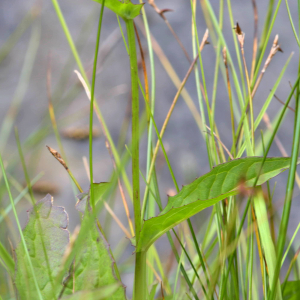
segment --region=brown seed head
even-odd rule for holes
[[[63,165],[66,170],[68,170],[68,167],[65,162],[62,158],[60,154],[54,149],[46,145],[46,146],[51,154]]]
[[[237,35],[239,43],[240,43],[242,49],[244,46],[244,41],[245,35],[243,31],[242,31],[240,26],[239,25],[237,21],[235,28],[234,26],[234,29]]]

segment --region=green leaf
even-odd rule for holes
[[[121,2],[118,0],[105,0],[104,5],[108,8],[110,9],[125,20],[128,20],[133,19],[140,14],[141,8],[142,8],[144,4],[133,4],[129,1]],[[101,4],[103,3],[103,0],[93,0]]]
[[[158,283],[157,283],[153,284],[153,285],[150,292],[149,296],[149,300],[154,300],[155,295]]]
[[[300,282],[299,280],[297,281],[288,281],[285,286],[283,293],[283,300],[296,300],[300,299]]]
[[[49,193],[46,197],[36,203],[34,207],[29,212],[29,219],[23,233],[35,274],[43,299],[57,299],[60,291],[62,287],[54,285],[55,278],[59,271],[63,255],[69,242],[69,233],[66,229],[68,225],[68,216],[63,207],[53,206],[53,199]],[[32,274],[30,271],[29,264],[25,254],[25,250],[21,242],[16,249],[16,255],[17,259],[16,266],[16,276],[15,281],[19,296],[19,299],[26,299],[31,300],[38,299],[38,295],[34,283]]]
[[[249,157],[233,160],[217,166],[208,173],[200,177],[190,184],[184,187],[177,195],[170,197],[167,205],[163,211],[156,217],[145,221],[140,234],[140,238],[137,244],[136,252],[145,251],[161,236],[169,230],[185,220],[191,217],[202,210],[215,204],[221,200],[238,193],[238,187],[241,180],[244,180],[249,187],[253,186],[263,159],[262,157]],[[267,158],[263,166],[258,180],[257,185],[261,184],[285,170],[290,164],[290,158]]]
[[[57,299],[63,290],[63,297],[70,297],[65,299],[102,299],[125,300],[125,291],[122,285],[114,273],[114,262],[110,254],[109,246],[98,228],[96,220],[92,221],[89,211],[83,215],[82,225],[89,225],[80,249],[76,254],[76,258],[72,264],[69,272],[65,277],[64,282],[60,284],[55,284],[55,280],[60,270],[63,257],[69,242],[69,233],[66,229],[68,225],[68,217],[63,207],[59,207],[53,206],[53,198],[48,194],[45,198],[36,203],[29,213],[29,220],[23,232],[25,240],[40,290],[44,300],[51,299]],[[34,300],[38,297],[29,267],[29,263],[25,256],[25,252],[21,242],[16,249],[17,260],[16,267],[16,278],[15,280],[20,299]],[[109,185],[105,183],[100,184],[96,184],[96,196],[99,201]],[[88,194],[84,197],[87,198]]]
[[[93,183],[94,188],[94,192],[95,204],[97,204],[97,202],[101,200],[105,192],[110,188],[111,184],[110,182],[103,182],[99,183]]]
[[[109,299],[116,300],[121,300],[125,299],[125,290],[121,283],[118,279],[114,271],[114,265],[115,263],[110,253],[109,246],[98,227],[97,220],[91,220],[92,216],[89,210],[89,205],[85,205],[85,212],[83,217],[82,226],[83,228],[87,223],[89,229],[86,233],[84,239],[80,242],[85,246],[76,254],[76,258],[72,267],[69,276],[65,281],[66,286],[64,295],[72,294],[75,291],[86,291],[93,290],[114,284],[118,284],[118,288],[110,295]],[[85,195],[85,202],[87,197]],[[108,185],[102,185],[103,187]],[[80,299],[86,299],[85,297]]]
[[[64,300],[83,300],[81,299],[88,300],[97,300],[112,299],[110,298],[120,286],[119,284],[113,284],[104,287],[89,291],[83,291],[77,292],[69,296],[65,296],[61,299]]]
[[[94,189],[94,196],[95,204],[97,204],[102,198],[105,192],[109,189],[111,185],[110,182],[102,182],[100,183],[93,183]],[[90,189],[86,192],[82,193],[77,196],[79,200],[77,201],[76,205],[76,209],[82,213],[84,213],[85,212],[87,199],[89,198],[90,194]]]

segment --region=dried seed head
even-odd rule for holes
[[[278,43],[279,36],[277,34],[274,39],[271,51],[273,50],[274,51],[274,55],[275,55],[277,51],[283,52],[283,50],[281,49],[279,44]]]
[[[235,28],[234,26],[234,28],[237,35],[242,35],[243,33],[237,21]]]
[[[57,151],[50,147],[46,145],[46,146],[51,154],[63,165],[66,170],[68,170],[68,167],[65,162],[62,158],[60,154]]]
[[[207,28],[203,36],[200,46],[199,51],[200,49],[200,53],[201,52],[205,45],[210,43],[207,41],[209,36],[209,31]]]
[[[269,54],[267,58],[264,66],[262,70],[262,73],[264,73],[269,65],[271,61],[274,56],[278,51],[283,52],[283,50],[281,49],[279,44],[278,43],[279,36],[277,34],[274,39],[272,47]]]
[[[241,28],[238,23],[237,21],[235,28],[234,26],[234,29],[237,35],[239,43],[240,43],[241,48],[245,47],[244,46],[244,42],[245,34],[241,29]]]

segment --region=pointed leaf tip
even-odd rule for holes
[[[157,216],[144,222],[136,248],[137,252],[145,251],[162,235],[177,225],[201,211],[228,197],[239,193],[238,187],[241,179],[244,178],[244,183],[251,187],[254,183],[263,161],[263,157],[246,157],[248,158],[235,159],[223,164],[218,165],[206,174],[200,177],[190,184],[183,187],[177,195],[170,197],[167,205],[163,211]],[[257,183],[259,185],[276,176],[283,171],[289,168],[291,159],[288,157],[286,158],[267,158],[264,163]]]
[[[118,0],[105,0],[104,5],[111,10],[121,17],[125,20],[129,20],[133,19],[140,14],[142,8],[144,4],[145,3],[139,4],[135,4],[131,3],[131,1],[122,2]],[[98,3],[102,4],[104,0],[93,0]]]

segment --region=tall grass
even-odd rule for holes
[[[0,294],[3,299],[13,299],[17,296],[14,287],[14,272],[15,258],[11,249],[17,245],[10,245],[11,236],[16,234],[11,224],[11,217],[16,222],[21,241],[26,249],[17,209],[21,197],[28,199],[28,208],[34,200],[31,177],[37,171],[25,162],[28,155],[41,148],[45,138],[54,131],[62,157],[66,162],[68,155],[60,136],[59,129],[80,116],[80,112],[69,118],[58,118],[84,88],[90,101],[89,146],[89,165],[87,169],[91,185],[90,193],[93,216],[97,216],[106,208],[106,222],[98,221],[98,227],[105,238],[116,245],[109,253],[117,262],[114,271],[121,281],[127,272],[132,275],[127,297],[137,299],[290,299],[287,295],[293,280],[293,290],[300,286],[297,235],[299,225],[290,240],[288,226],[291,220],[292,202],[300,187],[300,182],[297,172],[300,135],[300,113],[299,109],[300,85],[300,62],[297,74],[291,80],[291,89],[281,97],[282,104],[275,115],[269,116],[268,112],[279,87],[285,84],[286,70],[292,61],[295,65],[297,59],[290,54],[279,57],[282,47],[274,29],[276,22],[280,22],[280,10],[285,6],[290,22],[288,29],[299,47],[300,24],[297,32],[288,1],[269,1],[266,17],[260,16],[256,1],[252,0],[254,35],[252,39],[247,28],[243,28],[243,22],[234,24],[233,1],[219,1],[219,17],[209,0],[191,0],[182,5],[190,8],[191,38],[191,58],[168,18],[167,10],[159,9],[160,4],[150,0],[142,7],[142,14],[130,21],[117,18],[124,45],[124,55],[118,59],[128,61],[128,71],[131,75],[131,133],[127,143],[117,147],[108,126],[96,90],[96,75],[99,70],[98,55],[102,55],[100,38],[101,26],[105,26],[105,0],[99,1],[103,6],[94,5],[100,13],[95,45],[93,71],[91,77],[81,58],[80,40],[84,40],[91,30],[88,19],[77,42],[74,41],[64,15],[57,0],[52,0],[53,7],[65,37],[72,54],[52,95],[50,77],[48,77],[48,93],[50,120],[45,113],[41,126],[21,144],[16,130],[17,145],[20,154],[5,152],[11,130],[18,117],[17,112],[21,106],[31,73],[39,41],[41,16],[27,14],[0,50],[0,65],[22,35],[26,27],[32,27],[31,37],[19,81],[11,107],[3,121],[0,136],[0,162],[2,173],[0,185],[1,206],[0,227]],[[167,240],[153,244],[148,251],[136,252],[134,261],[130,255],[122,262],[118,261],[129,246],[128,240],[114,241],[114,234],[107,225],[115,221],[127,237],[139,239],[144,221],[157,215],[163,208],[164,180],[159,171],[160,165],[165,163],[177,194],[180,190],[179,183],[180,174],[175,173],[175,163],[168,156],[173,149],[168,150],[164,136],[174,112],[181,97],[185,102],[198,129],[192,136],[205,144],[206,153],[200,153],[211,170],[219,164],[243,157],[263,156],[263,162],[270,154],[271,147],[277,147],[282,156],[290,155],[291,159],[287,182],[280,176],[280,186],[286,189],[283,207],[274,200],[276,193],[274,181],[270,181],[261,188],[255,188],[260,173],[251,187],[246,186],[240,177],[239,195],[230,196],[213,206],[200,225],[189,218],[167,233]],[[111,185],[104,195],[105,202],[97,205],[95,199],[93,162],[99,153],[93,151],[93,138],[94,112],[103,132],[102,144],[106,144],[113,166],[110,176]],[[156,14],[163,19],[159,26],[168,26],[168,37],[176,41],[178,56],[189,63],[181,79],[163,49],[152,34],[148,16]],[[177,91],[163,121],[160,112],[156,111],[156,61],[160,61],[161,65]],[[91,221],[83,224],[74,246],[57,279],[62,280],[68,265],[80,250],[80,244],[91,225]],[[278,135],[294,100],[295,104],[294,113],[289,112],[289,118],[293,118],[294,126],[288,129],[292,138],[290,144],[283,144]],[[222,95],[223,105],[227,106],[228,116],[224,116],[231,136],[224,136],[223,121],[217,118],[219,90],[225,87],[227,93]],[[269,75],[269,67],[276,62],[282,68],[272,86],[266,86],[263,79]],[[68,82],[74,60],[82,88],[75,84],[70,88]],[[23,190],[14,178],[21,180],[17,173],[21,161],[24,168],[27,189]],[[26,254],[39,299],[44,299],[37,283],[30,256]],[[205,62],[206,46],[216,55],[208,71]],[[66,169],[72,179],[74,193],[82,192],[82,188],[69,169],[70,161]],[[126,217],[120,219],[116,214],[120,191]],[[200,10],[203,14],[208,31],[199,27]],[[142,146],[147,152],[145,161],[139,161],[139,151]],[[196,93],[192,95],[185,83],[193,81]],[[232,27],[232,41],[224,29],[224,23]],[[268,92],[266,99],[260,99],[258,94],[262,89]],[[63,101],[55,101],[55,96],[64,94]],[[143,70],[138,71],[138,58]],[[298,3],[298,17],[300,16],[300,3]],[[94,22],[96,13],[89,18]],[[131,176],[128,166],[132,162]],[[125,141],[121,133],[119,141]],[[8,213],[13,209],[13,217]]]

